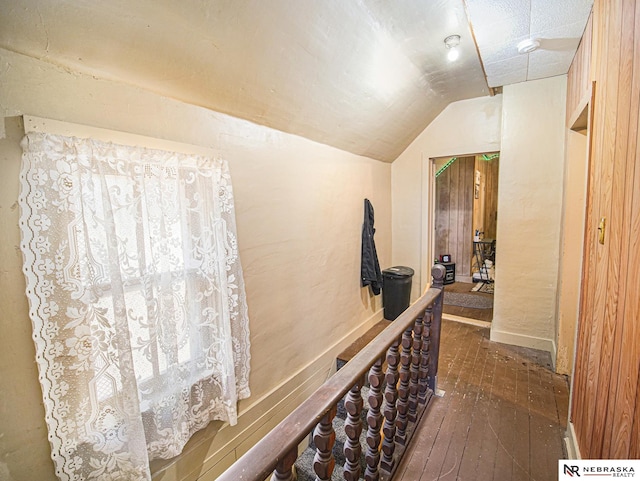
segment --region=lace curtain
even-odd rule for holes
[[[249,338],[247,309],[236,239],[233,199],[229,170],[225,161],[46,134],[29,134],[24,138],[20,196],[22,244],[28,298],[53,460],[60,480],[150,480],[149,461],[155,458],[169,458],[178,455],[192,434],[216,418],[235,425],[237,400],[249,396]]]

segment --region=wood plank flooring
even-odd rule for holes
[[[435,399],[422,421],[408,450],[398,469],[395,480],[406,481],[465,480],[500,481],[519,480],[544,481],[557,479],[557,459],[567,458],[562,440],[566,426],[568,402],[568,386],[565,378],[552,372],[550,355],[545,352],[490,342],[489,329],[443,320],[438,386],[445,391],[444,397]]]
[[[493,308],[487,309],[468,308],[464,307],[447,305],[443,305],[443,312],[446,314],[451,314],[456,316],[474,319],[488,322],[492,321],[493,315]],[[445,290],[449,292],[466,293],[493,299],[493,295],[480,292],[471,292],[471,289],[476,285],[472,283],[457,282],[445,286]]]

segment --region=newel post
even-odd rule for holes
[[[446,272],[445,267],[439,264],[433,266],[431,271],[433,279],[432,287],[441,291],[434,304],[433,309],[433,317],[430,329],[430,347],[429,370],[429,386],[435,394],[437,386],[437,380],[439,353],[441,324],[443,307],[444,287],[444,280]]]

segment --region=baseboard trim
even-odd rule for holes
[[[573,423],[569,422],[565,437],[564,438],[565,447],[567,452],[568,459],[582,459],[579,448],[578,442]]]
[[[544,338],[509,332],[502,331],[492,328],[490,337],[491,341],[531,348],[549,352],[553,358],[555,352],[553,340]]]
[[[554,372],[558,372],[556,371],[557,353],[557,345],[554,339],[551,340],[551,348],[552,346],[551,354],[552,364]]]
[[[152,477],[154,481],[211,481],[215,479],[306,399],[335,372],[335,359],[338,354],[383,318],[383,311],[379,310],[372,316],[354,328],[328,348],[323,353],[293,374],[269,392],[252,402],[243,401],[240,406],[237,426],[219,423],[216,427],[214,423],[193,437],[198,439],[192,446],[188,445],[184,452],[173,461],[154,472]]]
[[[466,324],[473,325],[478,327],[491,328],[491,322],[485,321],[459,316],[451,314],[443,313],[442,315],[442,319]]]

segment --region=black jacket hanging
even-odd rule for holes
[[[374,210],[370,200],[364,199],[364,219],[362,231],[361,279],[363,287],[369,285],[374,295],[380,294],[382,286],[382,276],[378,260],[374,239]]]

